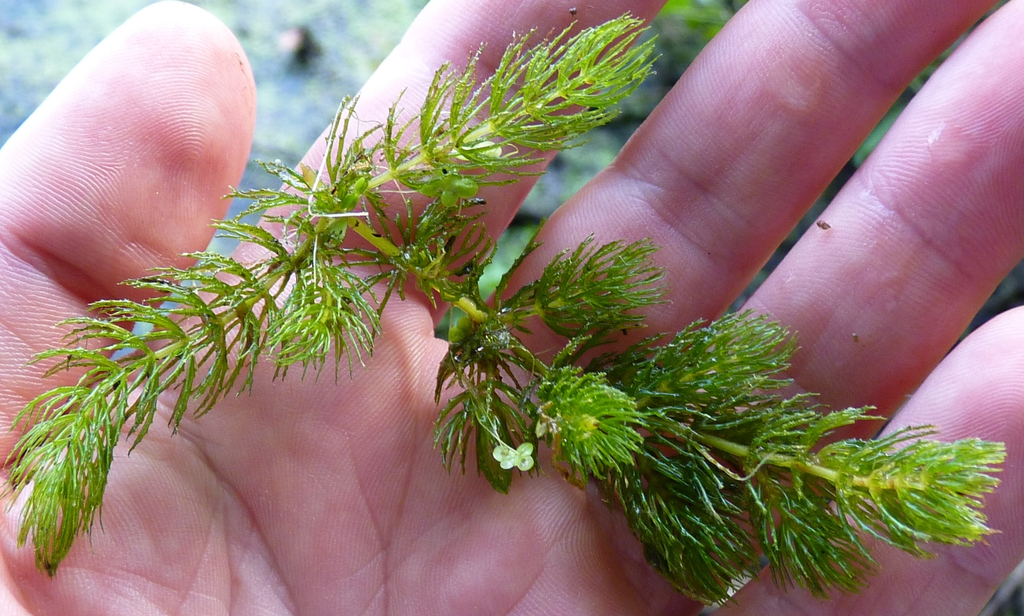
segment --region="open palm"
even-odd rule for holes
[[[31,550],[16,548],[17,503],[0,526],[4,614],[386,614],[688,614],[699,610],[650,570],[621,520],[593,494],[576,490],[554,473],[517,480],[508,496],[495,493],[481,477],[444,472],[432,441],[434,374],[446,347],[431,334],[438,313],[416,297],[389,305],[373,357],[352,377],[274,381],[263,371],[249,394],[229,398],[201,420],[186,420],[175,437],[156,427],[132,454],[118,450],[99,528],[76,546],[53,581],[35,571]],[[973,614],[1024,553],[1024,538],[1013,514],[1019,504],[1024,368],[1024,314],[1009,312],[973,335],[942,360],[975,310],[1024,252],[1024,79],[1013,63],[1023,52],[1024,3],[1007,5],[956,52],[824,215],[832,228],[812,230],[749,303],[797,331],[802,347],[789,376],[834,406],[871,404],[890,414],[916,389],[893,423],[937,424],[947,438],[975,436],[1008,442],[1007,472],[987,511],[1000,534],[987,546],[939,550],[937,560],[921,562],[884,549],[876,553],[883,572],[863,594],[820,603],[797,591],[783,596],[766,580],[752,582],[724,612],[760,614]],[[594,232],[602,240],[653,238],[667,272],[671,302],[650,313],[651,326],[665,332],[719,313],[732,301],[912,76],[988,8],[980,1],[887,3],[876,0],[754,0],[714,41],[611,166],[548,222],[538,261]],[[82,313],[89,301],[126,294],[117,284],[207,244],[210,218],[224,214],[223,195],[245,166],[254,118],[254,87],[243,53],[227,29],[193,6],[165,2],[141,12],[85,59],[0,152],[0,412],[7,425],[29,399],[50,387],[26,361],[60,339],[53,322]],[[460,60],[487,41],[482,67],[520,31],[599,23],[626,10],[649,18],[658,2],[608,2],[598,8],[538,0],[436,0],[361,93],[360,118],[380,118],[401,90],[415,102],[443,60]],[[525,183],[488,194],[490,230],[503,228],[530,186]],[[6,433],[0,443],[6,455],[17,437]],[[306,159],[319,162],[322,143]]]

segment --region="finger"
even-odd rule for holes
[[[125,279],[141,276],[154,266],[184,265],[179,253],[205,248],[211,236],[210,219],[222,216],[228,203],[222,197],[241,176],[250,144],[254,113],[254,85],[244,54],[229,31],[207,13],[183,3],[161,3],[145,9],[122,26],[90,53],[0,150],[0,343],[6,351],[0,361],[0,405],[9,418],[40,391],[38,372],[24,369],[33,354],[59,344],[60,332],[52,326],[60,319],[82,314],[87,303],[100,298],[123,297],[129,292],[118,284]]]
[[[758,0],[742,9],[706,48],[621,152],[617,160],[552,217],[540,237],[545,243],[531,264],[545,264],[554,252],[595,232],[601,240],[651,238],[660,249],[655,261],[666,267],[670,302],[651,311],[649,323],[654,331],[676,331],[696,319],[716,317],[732,302],[841,167],[909,81],[983,12],[989,1],[947,0],[940,5],[920,0],[895,3],[876,0]]]
[[[815,615],[871,614],[880,616],[914,614],[938,614],[974,616],[1024,556],[1024,528],[1020,523],[1020,503],[1024,497],[1024,479],[1018,471],[1024,463],[1024,356],[1019,351],[1024,343],[1024,311],[1019,309],[999,316],[970,336],[945,359],[895,417],[887,432],[907,426],[935,425],[943,440],[972,437],[1006,442],[1007,455],[998,490],[987,498],[985,510],[991,527],[998,531],[984,543],[971,547],[927,546],[938,558],[922,561],[892,548],[877,546],[873,553],[883,574],[870,579],[868,588],[859,595],[834,595],[828,603],[812,598],[802,591],[783,592],[767,581],[753,582],[736,597],[735,605],[722,610],[722,616],[794,614]]]
[[[849,182],[821,217],[832,226],[827,232],[813,227],[751,300],[749,307],[769,312],[799,334],[801,349],[790,373],[804,389],[822,392],[826,401],[835,406],[872,404],[887,412],[895,408],[945,354],[998,283],[1024,255],[1024,184],[1019,180],[1024,163],[1024,78],[1016,60],[1024,50],[1019,32],[1024,23],[1024,2],[1008,4],[981,26],[928,82],[868,161]]]

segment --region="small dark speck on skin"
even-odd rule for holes
[[[854,343],[859,343],[860,339],[858,334],[856,333],[852,333],[852,339]]]
[[[577,7],[572,7],[569,9],[570,15],[575,16],[576,16],[577,12]]]
[[[822,220],[818,220],[815,224],[819,228],[823,230],[828,230],[832,227],[831,226],[830,224]]]

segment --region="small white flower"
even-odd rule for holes
[[[556,436],[560,433],[560,426],[554,418],[547,415],[541,410],[535,423],[535,432],[538,438],[542,438],[549,433]]]
[[[533,452],[534,448],[532,443],[527,442],[521,444],[517,449],[513,449],[508,445],[502,443],[495,447],[492,453],[493,458],[500,463],[501,468],[507,470],[516,467],[521,471],[527,471],[531,469],[534,463],[533,456]]]

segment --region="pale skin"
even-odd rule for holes
[[[695,614],[699,609],[649,569],[621,520],[591,492],[578,491],[553,472],[516,480],[509,496],[497,494],[477,475],[446,474],[432,445],[434,373],[446,346],[431,335],[438,313],[415,295],[389,306],[373,358],[349,379],[274,382],[263,372],[250,395],[234,396],[172,437],[157,421],[143,446],[115,460],[100,527],[77,544],[52,581],[36,570],[31,550],[16,548],[17,506],[0,524],[0,612],[7,614]],[[897,425],[935,423],[945,438],[978,437],[1006,442],[1008,454],[1000,488],[986,504],[991,524],[1001,532],[977,548],[935,548],[937,558],[923,562],[884,548],[875,551],[881,572],[862,593],[818,601],[801,591],[779,592],[766,574],[743,589],[722,615],[975,614],[1024,554],[1020,512],[1024,421],[1024,311],[1005,312],[946,354],[997,282],[1024,256],[1024,37],[1024,1],[1000,9],[935,75],[879,148],[822,216],[832,228],[813,227],[748,304],[798,332],[801,348],[789,377],[833,406],[874,404]],[[653,238],[668,273],[670,303],[650,313],[651,327],[671,332],[727,307],[913,76],[989,7],[979,0],[753,0],[714,41],[609,168],[555,215],[543,232],[544,246],[524,276],[535,274],[548,256],[594,232],[601,240]],[[186,263],[176,254],[203,248],[247,160],[255,113],[254,86],[244,54],[229,30],[195,7],[166,2],[149,8],[125,24],[78,66],[0,152],[0,415],[5,429],[27,401],[53,385],[25,362],[60,339],[53,322],[83,313],[89,301],[125,295],[118,283],[164,265]],[[658,2],[618,0],[589,5],[547,0],[436,0],[362,92],[360,116],[377,119],[402,89],[415,101],[441,61],[463,59],[483,41],[492,60],[517,32],[596,24],[627,10],[650,18]],[[487,192],[491,230],[507,224],[529,186]],[[17,435],[1,430],[0,455],[10,452]],[[322,143],[305,160],[318,167]]]

